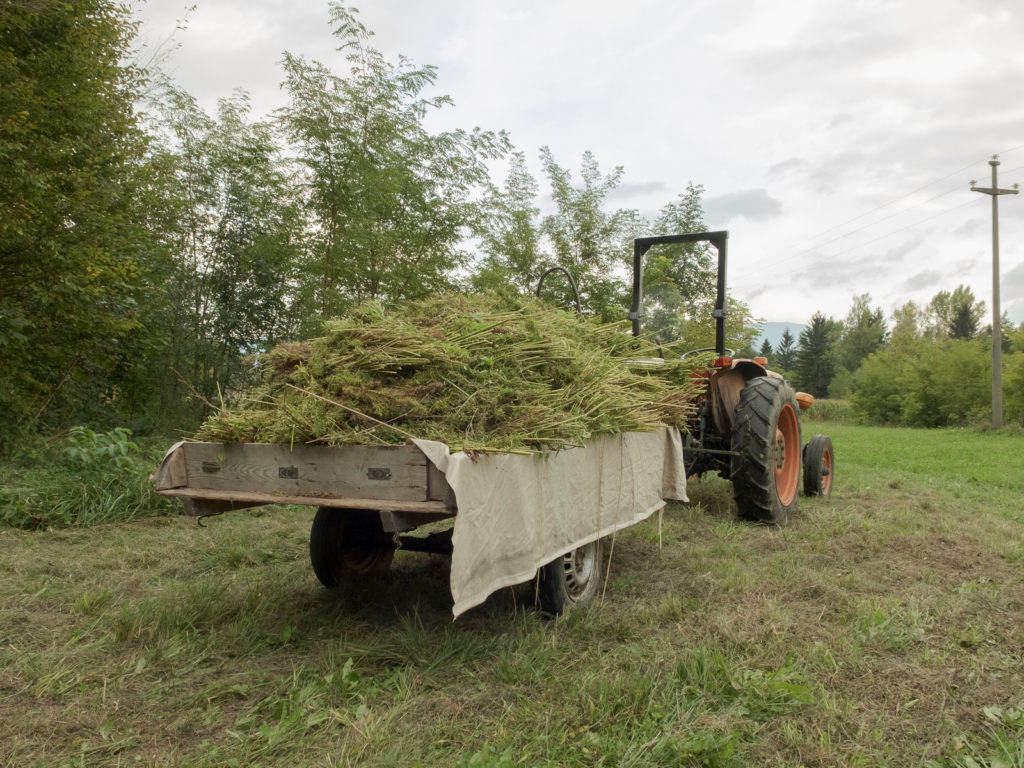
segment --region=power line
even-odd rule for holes
[[[951,213],[974,203],[974,198],[965,202],[947,209],[941,212],[901,228],[888,232],[873,239],[835,253],[823,255],[811,263],[811,267],[823,264],[828,259],[833,259],[847,254],[853,251],[913,228]],[[740,291],[755,284],[737,285],[736,291]],[[811,249],[800,255],[812,252],[817,249]],[[933,198],[944,196],[948,192]]]
[[[963,184],[957,186],[912,206],[903,209],[883,218],[846,232],[807,249],[781,259],[771,262],[771,266],[776,266],[817,251],[830,244],[847,238],[859,232],[909,212],[915,209],[953,193],[962,190]],[[759,264],[760,260],[755,260],[753,264]]]
[[[829,255],[828,258],[837,257],[879,241],[891,236],[941,217],[972,204],[974,201],[973,199],[964,203],[954,206],[939,213],[914,223],[893,231],[887,233],[865,242],[859,244],[843,251]]]
[[[986,155],[954,171],[884,203],[859,215],[812,235],[811,241],[835,230],[853,223],[906,198],[964,172],[981,162],[987,161],[991,155]],[[785,253],[785,250],[752,262],[759,265],[768,261],[770,266],[783,263],[815,251],[819,248],[867,228],[925,204],[954,191],[949,191],[877,221],[868,223],[849,232],[844,233],[823,243],[817,244],[805,250],[786,257],[779,261],[772,261],[775,257]],[[1005,155],[1024,149],[1024,143],[1010,148],[997,154]],[[1024,168],[1024,165],[1004,172],[1008,173]]]

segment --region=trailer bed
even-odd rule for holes
[[[182,498],[190,514],[204,515],[266,504],[296,504],[425,514],[430,516],[455,513],[455,497],[442,472],[414,445],[392,446],[353,446],[238,444],[179,442],[168,451],[155,477],[156,492],[162,495]]]

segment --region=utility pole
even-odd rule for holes
[[[971,181],[971,190],[990,195],[992,199],[992,226],[993,280],[992,302],[993,308],[992,337],[993,341],[992,406],[992,423],[994,430],[1003,427],[1002,405],[1001,352],[1002,333],[1001,328],[998,220],[998,196],[1008,194],[1018,194],[1018,184],[1012,189],[999,189],[997,181],[997,168],[1000,164],[997,154],[988,162],[991,167],[992,184],[990,188],[977,187],[975,182]]]

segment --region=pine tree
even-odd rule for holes
[[[800,387],[816,397],[827,397],[829,393],[829,385],[835,373],[835,364],[833,358],[833,348],[842,324],[817,312],[811,319],[809,327],[801,332],[795,368]]]
[[[776,349],[776,356],[777,364],[782,370],[789,371],[793,370],[796,364],[797,350],[795,346],[795,340],[789,329],[785,328],[779,343]]]

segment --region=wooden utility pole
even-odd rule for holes
[[[971,190],[990,195],[992,199],[993,285],[992,297],[993,311],[992,334],[993,351],[992,396],[992,423],[994,430],[1003,427],[1001,368],[1001,345],[1002,337],[1001,326],[998,223],[998,196],[1008,194],[1018,194],[1017,184],[1013,189],[999,189],[997,181],[997,168],[1000,164],[997,154],[988,162],[991,167],[992,184],[990,188],[977,187],[972,180]]]

